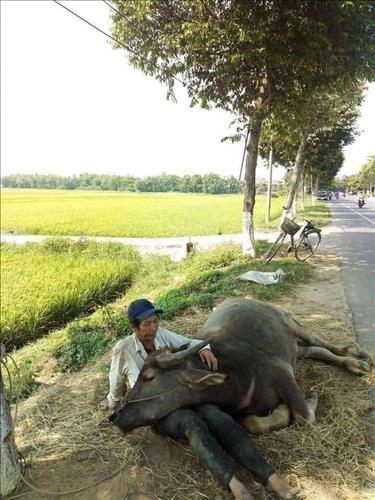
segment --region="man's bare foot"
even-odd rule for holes
[[[234,476],[233,476],[229,484],[229,488],[233,495],[236,500],[254,500],[253,496],[250,493],[243,483],[242,483]]]
[[[274,473],[268,479],[266,487],[271,491],[275,492],[280,498],[288,500],[299,498],[298,495],[300,492],[299,488],[292,487],[287,484],[281,477]]]
[[[99,403],[100,408],[104,410],[110,409],[109,404],[107,397],[106,397],[102,399]]]

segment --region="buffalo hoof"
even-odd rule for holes
[[[345,355],[354,357],[355,358],[359,358],[362,360],[366,361],[369,365],[370,366],[374,366],[374,360],[370,353],[364,349],[361,348],[356,346],[350,345],[349,345],[345,347]]]
[[[315,413],[317,405],[318,399],[318,393],[315,391],[310,391],[305,398],[305,404],[306,404],[305,408],[304,415],[300,414],[294,414],[294,417],[297,424],[302,425],[313,424],[315,421]]]
[[[370,369],[370,365],[367,361],[363,361],[358,359],[351,358],[347,358],[345,361],[345,368],[352,373],[358,375],[365,375],[369,373],[371,368]]]
[[[307,405],[309,413],[309,416],[308,423],[311,424],[315,422],[315,414],[317,406],[318,400],[318,392],[313,390],[306,395],[305,401]]]

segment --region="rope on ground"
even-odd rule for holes
[[[50,491],[39,488],[33,484],[25,477],[24,473],[26,466],[25,458],[20,454],[19,458],[17,457],[15,447],[11,447],[12,458],[19,476],[22,481],[31,489],[37,492],[45,495],[58,496],[73,495],[95,486],[115,476],[123,470],[126,466],[126,464],[122,464],[119,468],[110,474],[92,483],[79,488],[63,492],[58,492]],[[12,389],[14,386],[7,363],[8,358],[13,362],[18,380],[20,382],[20,374],[19,369],[13,357],[8,353],[6,351],[4,344],[1,344],[1,367],[4,367],[9,380],[9,385]],[[16,397],[14,417],[12,419],[12,435],[15,443],[15,430],[17,422],[19,399],[19,389],[16,392]],[[23,493],[12,496],[8,496],[8,500],[14,500],[24,495]],[[20,459],[22,463],[22,467],[20,464]]]

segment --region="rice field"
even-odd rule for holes
[[[18,347],[52,329],[85,312],[93,311],[99,305],[114,299],[130,285],[135,274],[141,266],[141,260],[136,250],[131,247],[118,244],[101,244],[81,240],[77,242],[67,240],[47,240],[42,244],[30,244],[19,246],[2,244],[1,251],[1,327],[0,340],[10,347]]]
[[[216,195],[173,193],[139,193],[119,192],[15,189],[2,189],[1,210],[1,230],[27,234],[101,236],[146,237],[169,237],[240,233],[243,195]],[[265,196],[257,196],[254,215],[255,227],[264,229]],[[285,197],[272,198],[272,207],[271,222],[266,229],[271,229],[277,227]]]

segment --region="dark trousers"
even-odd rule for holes
[[[216,479],[227,489],[234,474],[234,464],[228,456],[229,455],[251,473],[256,481],[265,486],[269,478],[275,471],[262,456],[251,438],[242,426],[235,421],[230,415],[212,404],[208,404],[197,407],[180,409],[173,412],[156,424],[155,429],[157,433],[177,440],[186,439],[194,452],[207,466]]]

